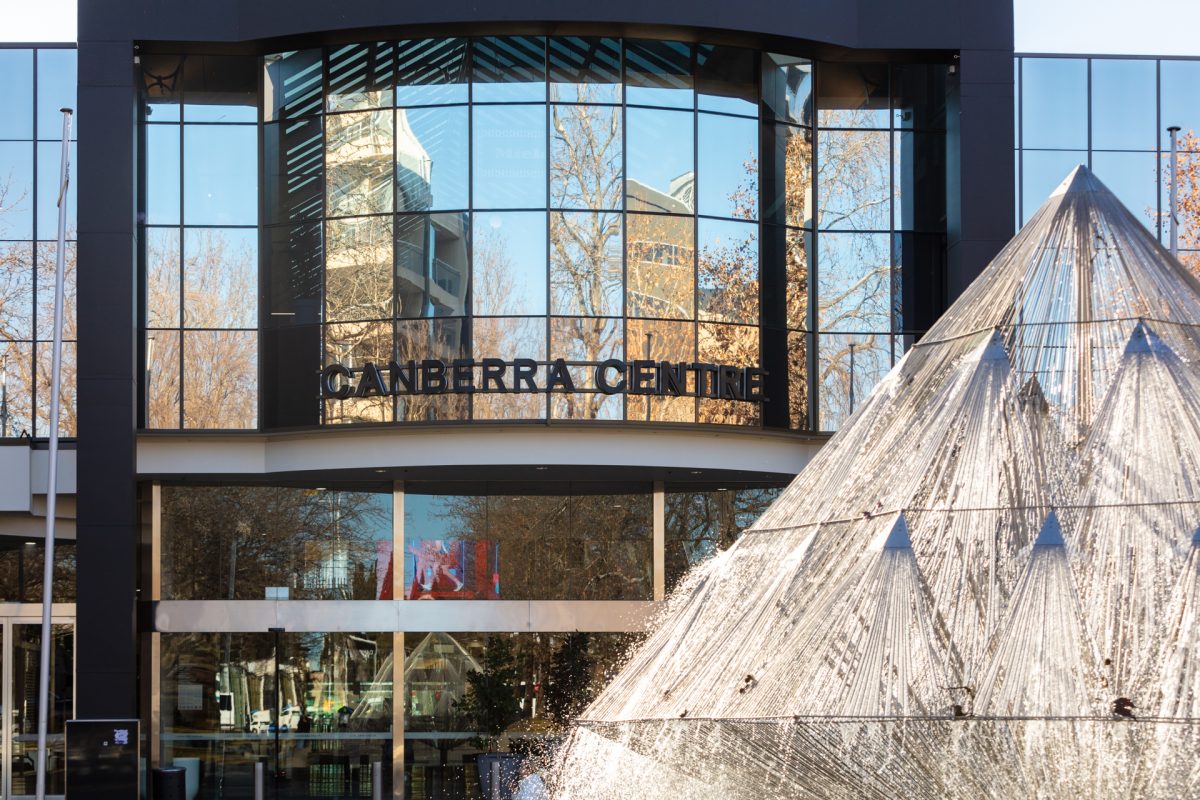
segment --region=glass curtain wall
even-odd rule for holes
[[[1016,59],[1017,226],[1023,225],[1076,164],[1086,164],[1140,221],[1169,245],[1170,141],[1168,127],[1178,126],[1179,245],[1181,261],[1200,274],[1200,59],[1174,58],[1153,59],[1113,57],[1024,57]]]
[[[0,45],[0,102],[5,110],[0,122],[0,438],[49,436],[56,249],[63,107],[75,108],[76,52],[73,48],[17,48]],[[69,189],[65,265],[65,295],[59,436],[74,437],[76,430],[75,377],[76,355],[75,271],[76,265],[76,188],[73,182]],[[71,159],[73,163],[79,120],[77,114],[72,123]]]
[[[605,420],[835,430],[920,330],[922,302],[937,311],[945,246],[944,65],[815,65],[802,58],[721,45],[598,37],[486,36],[366,42],[272,54],[253,63],[235,57],[145,57],[146,428],[274,428],[338,424],[486,420]],[[762,403],[735,400],[744,383],[722,384],[698,364],[765,369]],[[319,372],[333,363],[347,370],[353,390],[323,393]],[[261,310],[242,289],[248,259],[260,264]],[[597,367],[612,360],[625,385],[612,392],[597,384]],[[638,360],[654,362],[644,383],[633,371]],[[196,296],[211,300],[211,318],[199,315]],[[248,183],[258,173],[261,217]],[[517,359],[531,362],[531,381],[517,372]],[[220,169],[200,167],[220,147]],[[667,377],[661,363],[688,366]],[[646,390],[655,381],[681,392]],[[358,381],[375,377],[384,391]],[[260,139],[247,138],[257,119]]]

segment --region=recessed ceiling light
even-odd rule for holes
[[[388,471],[385,469],[379,468],[381,469],[375,469],[374,472],[379,473],[385,473]]]

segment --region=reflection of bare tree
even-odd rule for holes
[[[665,515],[666,545],[666,574],[669,582],[668,589],[696,563],[732,545],[744,530],[756,521],[782,490],[776,488],[758,488],[722,491],[668,492],[666,496]]]
[[[650,494],[626,494],[618,495],[541,495],[447,496],[438,514],[446,523],[453,538],[468,541],[486,541],[498,547],[501,598],[540,600],[547,599],[609,600],[648,599],[652,590],[652,563],[651,552],[652,512]]]
[[[231,429],[255,427],[257,414],[257,335],[256,331],[257,263],[254,248],[239,244],[219,230],[189,231],[183,268],[184,280],[181,293],[179,264],[180,244],[177,233],[149,238],[146,245],[146,293],[147,315],[146,376],[147,426],[167,428],[178,427],[181,396],[183,400],[183,427]],[[177,327],[183,302],[182,388],[179,381],[181,342]]]
[[[1179,259],[1195,276],[1200,277],[1200,137],[1193,130],[1178,135],[1176,179],[1177,187],[1177,208],[1179,220],[1178,244],[1180,249]],[[1163,183],[1170,192],[1170,166],[1168,162],[1163,171]],[[1169,237],[1169,209],[1164,215],[1164,230]]]
[[[163,596],[168,599],[263,599],[265,587],[289,587],[292,599],[379,599],[380,556],[376,541],[391,541],[391,494],[312,490],[278,487],[168,487],[163,488],[162,578]]]

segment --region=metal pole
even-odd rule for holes
[[[849,344],[850,357],[849,392],[849,410],[852,415],[855,409],[854,374],[855,366],[855,353],[856,343],[852,341]]]
[[[8,434],[8,416],[9,418],[7,403],[7,353],[0,362],[0,438],[7,438]]]
[[[372,762],[372,800],[382,800],[383,795],[382,774],[382,764],[379,760]]]
[[[282,694],[280,660],[280,634],[285,630],[281,627],[273,627],[268,630],[274,635],[274,670],[275,676],[274,709],[275,713],[273,750],[274,762],[273,774],[274,796],[278,798],[281,769],[280,731],[281,725],[281,702]]]
[[[1177,175],[1177,135],[1180,130],[1180,126],[1172,126],[1167,129],[1170,135],[1170,190],[1169,199],[1170,221],[1170,251],[1172,256],[1178,259],[1178,223],[1177,190],[1178,186]]]
[[[262,761],[257,761],[254,765],[254,800],[265,800],[264,785],[264,766]]]
[[[58,205],[58,217],[51,391],[49,430],[49,453],[42,603],[41,644],[38,693],[38,710],[36,796],[37,800],[44,800],[46,783],[47,739],[49,692],[49,672],[51,648],[51,608],[52,604],[57,481],[58,427],[60,409],[61,357],[64,308],[64,265],[67,201],[67,190],[69,183],[69,141],[72,112],[70,108],[62,108],[63,118]]]

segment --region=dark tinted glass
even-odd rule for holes
[[[676,42],[648,41],[628,40],[625,49],[625,70],[627,99],[628,103],[685,108],[694,108],[694,101],[692,70],[692,48],[689,44]]]
[[[465,103],[468,97],[467,56],[468,40],[460,38],[445,39],[416,39],[398,41],[396,51],[396,102],[398,106],[457,103]]]
[[[284,123],[270,123],[263,126],[264,138],[265,203],[268,223],[278,223],[319,217],[323,209],[324,188],[323,173],[323,127],[320,119],[313,118]]]
[[[807,59],[777,54],[763,54],[762,97],[765,111],[779,121],[808,125],[813,125],[812,88],[813,65]]]
[[[327,61],[327,111],[357,110],[389,106],[393,103],[396,61],[396,44],[389,42],[353,44],[336,47],[330,51]]]
[[[257,59],[252,57],[230,56],[189,55],[185,57],[183,63],[183,112],[185,122],[238,122],[253,123],[258,120]]]
[[[268,289],[267,312],[270,318],[264,321],[272,326],[288,326],[317,323],[320,318],[320,299],[323,271],[322,225],[318,221],[271,227],[267,232],[266,266],[268,271]]]
[[[888,68],[886,64],[849,64],[824,62],[819,65],[817,71],[817,89],[818,123],[824,127],[837,128],[889,128],[889,89]]]
[[[619,102],[621,98],[621,55],[619,39],[569,36],[565,37],[552,37],[549,41],[550,101],[575,102]]]
[[[473,52],[473,101],[480,102],[544,101],[546,97],[546,46],[544,37],[528,36],[506,36],[502,37],[485,37],[475,40]]]
[[[322,58],[320,50],[297,51],[267,56],[265,63],[266,72],[264,86],[264,116],[266,120],[289,119],[321,112],[322,106]]]
[[[696,87],[699,109],[752,116],[757,116],[759,92],[757,82],[757,53],[752,50],[723,46],[701,44],[696,46]]]

